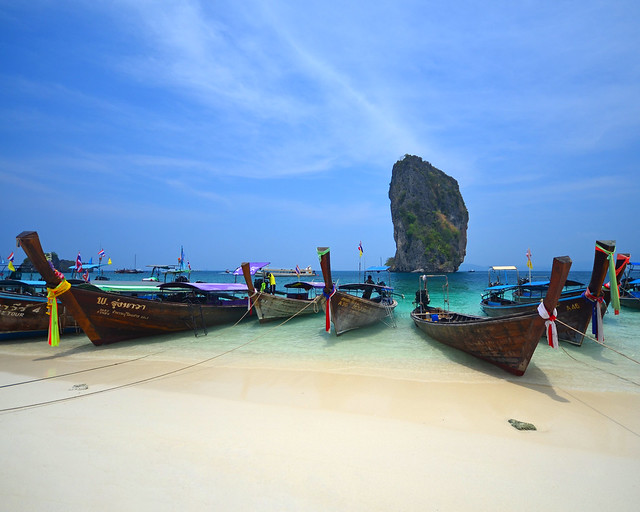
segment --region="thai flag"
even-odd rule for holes
[[[14,252],[10,252],[12,253],[8,256],[8,264],[7,266],[10,271],[15,271],[15,268],[13,263],[14,259]]]
[[[76,267],[75,267],[77,272],[81,272],[82,270],[82,263],[80,251],[77,256],[76,263]]]
[[[105,255],[105,251],[102,249],[101,249],[98,254],[99,258],[102,259]]]
[[[300,276],[301,272],[300,266],[296,265],[296,269],[295,270],[297,275]]]

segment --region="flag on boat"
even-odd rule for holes
[[[298,277],[300,276],[301,272],[300,266],[296,265],[295,271]]]
[[[76,272],[80,273],[82,270],[82,263],[81,256],[80,252],[79,252],[76,259],[76,267],[75,265]]]
[[[359,256],[362,257],[363,253],[363,251],[362,242],[360,241],[358,246]]]
[[[533,267],[531,259],[532,254],[530,250],[530,248],[529,247],[526,254],[527,260],[527,267],[530,269],[534,268]]]
[[[110,265],[112,264],[112,262],[110,258],[109,257],[107,264]]]
[[[15,271],[14,260],[14,252],[11,252],[7,259],[8,259],[8,269],[12,271]]]
[[[82,275],[83,280],[88,283],[90,282],[90,279],[89,272],[90,271],[86,270],[85,271]]]
[[[105,255],[105,251],[102,249],[101,249],[98,254],[99,258],[102,259]]]

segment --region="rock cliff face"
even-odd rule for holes
[[[389,193],[396,246],[396,254],[392,266],[393,270],[401,272],[452,272],[457,270],[464,259],[466,253],[468,213],[456,180],[417,156],[405,155],[404,159],[395,163],[393,167]]]

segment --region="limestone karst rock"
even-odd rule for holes
[[[407,155],[402,159],[393,165],[389,194],[396,247],[396,253],[392,266],[393,270],[401,272],[453,272],[457,270],[464,259],[466,253],[468,213],[456,180],[417,156]]]

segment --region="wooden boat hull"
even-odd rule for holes
[[[40,296],[32,296],[10,293],[0,293],[0,340],[6,340],[31,337],[46,336],[48,332],[50,318],[47,314],[47,298]],[[80,329],[71,315],[67,314],[66,310],[62,304],[58,301],[59,321],[60,332],[79,332]]]
[[[74,318],[94,345],[100,345],[157,335],[193,330],[197,333],[201,330],[206,332],[207,327],[238,321],[246,314],[248,307],[248,300],[233,301],[226,304],[203,302],[186,302],[193,299],[186,293],[182,293],[183,301],[177,301],[170,297],[162,296],[162,300],[156,300],[103,291],[94,286],[73,286],[59,295],[59,299]],[[55,289],[63,282],[64,277],[53,269],[45,257],[37,232],[22,232],[16,239],[49,288]]]
[[[558,316],[556,324],[559,340],[568,342],[578,346],[582,345],[588,327],[592,319],[594,303],[585,297],[584,291],[577,291],[570,294],[565,293],[561,294],[556,307]],[[599,247],[611,252],[615,250],[615,241],[597,241],[591,278],[588,288],[594,295],[602,298],[601,313],[604,315],[611,298],[610,290],[602,287],[609,265],[606,253],[598,249]],[[501,304],[490,304],[487,300],[481,303],[482,310],[489,316],[496,318],[503,316],[525,312],[535,312],[539,304],[504,300]],[[623,258],[616,263],[616,272],[618,276],[624,270],[627,261]]]
[[[545,328],[545,319],[541,317],[538,311],[511,315],[495,318],[466,315],[428,306],[424,302],[411,312],[412,319],[417,327],[430,337],[446,345],[453,347],[519,376],[524,374]],[[571,266],[571,259],[566,256],[554,258],[552,272],[547,294],[543,302],[545,310],[550,313],[554,311]],[[426,291],[426,279],[424,285]]]
[[[239,321],[247,311],[247,301],[242,305],[225,306],[201,304],[166,302],[128,296],[120,294],[73,287],[59,297],[66,304],[72,299],[79,311],[74,316],[94,345],[100,345],[157,335],[188,331],[198,332],[209,327]]]
[[[298,299],[257,292],[251,298],[253,306],[254,306],[260,323],[266,323],[275,320],[289,318],[296,316],[315,314],[319,313],[322,309],[322,304],[325,299],[321,295],[309,300]]]
[[[633,292],[639,295],[635,296],[631,294],[622,296],[620,298],[620,303],[622,307],[633,309],[640,310],[640,294],[637,292]]]
[[[391,289],[383,289],[384,298],[380,292],[380,297],[372,299],[336,290],[331,276],[330,252],[328,247],[318,247],[317,251],[320,258],[320,264],[325,284],[323,295],[328,298],[323,305],[325,311],[329,308],[330,316],[337,336],[351,330],[372,325],[389,318],[393,321],[393,313],[398,301],[391,298]],[[346,287],[351,285],[342,285]],[[329,330],[329,324],[326,329]]]
[[[417,327],[433,339],[495,365],[519,377],[524,374],[541,337],[544,332],[545,322],[538,313],[526,313],[497,318],[475,317],[448,312],[439,308],[423,307],[417,308],[411,313],[411,317]]]
[[[392,300],[387,305],[342,292],[336,292],[329,301],[331,318],[335,331],[336,335],[340,335],[347,331],[375,324],[392,316],[395,308],[397,305],[397,300]],[[326,312],[326,301],[323,307]]]
[[[556,307],[558,315],[557,329],[559,341],[565,341],[578,346],[582,345],[586,331],[592,319],[592,313],[593,303],[580,294],[572,297],[562,297],[558,302]],[[539,303],[520,303],[492,307],[483,304],[482,309],[489,317],[498,318],[505,316],[530,312],[536,312]]]

